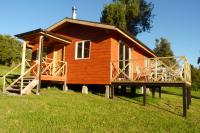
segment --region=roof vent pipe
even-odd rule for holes
[[[72,9],[72,19],[76,19],[77,17],[77,10],[75,6],[73,6]]]

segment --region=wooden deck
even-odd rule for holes
[[[112,61],[111,64],[111,84],[119,84],[146,85],[153,86],[157,85],[162,86],[181,86],[179,87],[186,86],[191,86],[191,72],[190,65],[187,60],[186,57],[182,56],[180,57],[166,57],[154,58],[136,59],[128,60]]]
[[[156,86],[171,87],[182,87],[186,86],[190,87],[192,85],[183,81],[168,82],[166,81],[112,81],[111,84],[114,85],[130,85],[141,86],[145,85],[151,87]]]

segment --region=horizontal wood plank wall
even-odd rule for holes
[[[71,44],[66,46],[66,55],[65,59],[67,62],[67,84],[110,84],[110,73],[111,45],[111,40],[109,34],[104,30],[99,29],[99,30],[89,27],[85,27],[77,25],[69,24],[54,32],[58,33],[72,40]],[[80,59],[76,60],[75,57],[75,46],[77,41],[81,41],[84,40],[91,40],[90,54],[90,58],[88,59]]]

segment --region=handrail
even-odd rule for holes
[[[2,79],[10,74],[15,70],[23,64],[21,63],[19,64],[11,70],[8,72],[2,77],[0,78]]]
[[[13,86],[16,82],[17,82],[28,73],[39,63],[37,61],[32,67],[27,70],[24,74],[19,77],[12,83],[7,87]]]
[[[111,74],[110,78],[111,82],[114,81],[139,81],[164,82],[177,82],[182,81],[188,84],[191,84],[191,70],[190,65],[186,57],[184,56],[180,56],[176,57],[175,56],[171,57],[166,57],[146,58],[133,58],[130,60],[117,60],[111,61],[110,65]],[[124,63],[119,63],[122,62]]]

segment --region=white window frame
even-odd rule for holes
[[[91,43],[91,41],[89,40],[83,40],[81,41],[77,41],[75,45],[76,45],[75,48],[76,46],[75,51],[75,58],[76,60],[85,59],[90,59]],[[85,58],[84,59],[84,55],[85,43],[87,41],[89,41],[89,57]],[[82,53],[81,58],[78,58],[78,43],[82,43]]]

